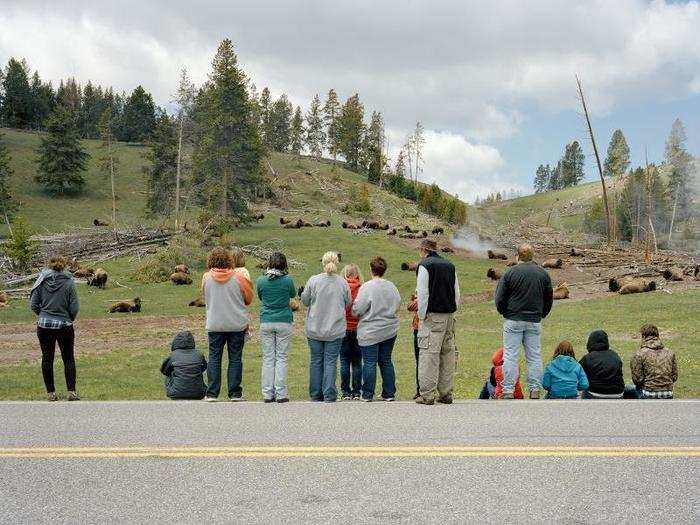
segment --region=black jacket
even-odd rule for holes
[[[195,349],[195,343],[193,335],[188,331],[181,331],[175,337],[171,346],[171,354],[162,362],[161,373],[165,375],[165,386],[167,396],[172,399],[202,399],[206,392],[206,386],[203,377],[203,373],[207,367],[207,362],[203,355]]]
[[[420,261],[419,266],[424,267],[428,274],[428,286],[429,290],[427,312],[430,313],[453,313],[457,310],[455,289],[456,277],[456,273],[455,266],[448,260],[439,256],[436,252],[432,252],[426,257]]]
[[[507,319],[512,320],[532,322],[539,322],[550,313],[553,300],[553,292],[551,279],[547,271],[534,262],[528,262],[519,264],[508,269],[499,281],[495,295],[495,301],[498,312]]]
[[[623,376],[623,364],[618,354],[609,348],[608,336],[603,330],[591,332],[587,344],[588,353],[579,361],[589,381],[589,392],[608,395],[623,393],[625,388]]]

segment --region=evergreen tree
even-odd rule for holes
[[[15,209],[15,205],[13,201],[10,189],[12,185],[11,182],[13,174],[14,173],[10,165],[11,160],[9,151],[5,142],[3,134],[0,132],[0,210],[6,223],[9,228],[9,222]]]
[[[62,80],[56,93],[57,103],[65,106],[72,112],[79,114],[81,109],[82,97],[82,89],[79,83],[73,78],[69,78],[64,82]]]
[[[316,159],[320,159],[323,151],[326,139],[326,135],[324,131],[324,118],[322,114],[321,104],[319,96],[315,95],[311,102],[310,107],[306,115],[305,143],[308,150]]]
[[[651,211],[654,230],[661,230],[668,226],[669,207],[667,197],[656,167],[651,165],[648,174],[646,169],[640,167],[632,171],[626,177],[619,195],[619,202],[615,209],[619,235],[622,240],[635,241],[652,234],[649,230],[649,209]],[[647,202],[650,196],[651,203]]]
[[[424,170],[422,166],[423,160],[422,150],[425,143],[424,133],[424,129],[421,123],[417,122],[412,138],[410,142],[413,149],[414,168],[415,180],[417,181],[420,173]]]
[[[30,127],[32,120],[32,99],[28,73],[28,68],[25,62],[10,58],[7,64],[2,84],[3,102],[0,108],[0,119],[6,127],[17,128],[26,128]]]
[[[65,106],[59,104],[47,120],[46,126],[48,134],[42,138],[38,151],[38,173],[35,180],[41,184],[48,193],[61,195],[71,193],[77,193],[81,191],[85,182],[82,174],[85,170],[89,156],[80,143],[79,134],[76,115]]]
[[[284,93],[272,104],[269,117],[269,131],[270,147],[274,150],[280,152],[285,152],[289,149],[291,142],[291,123],[293,111],[292,104]]]
[[[538,168],[535,175],[534,184],[534,188],[536,193],[540,193],[546,191],[548,187],[549,181],[551,174],[551,168],[549,164],[545,166],[541,164]]]
[[[260,110],[260,122],[259,127],[261,139],[267,148],[272,148],[272,138],[273,134],[270,117],[271,113],[271,97],[269,89],[266,86],[262,91],[259,102]]]
[[[32,114],[31,128],[40,130],[44,128],[44,124],[53,109],[55,105],[55,95],[52,87],[50,83],[43,83],[40,78],[38,72],[35,72],[32,78],[30,89],[31,94]]]
[[[583,169],[585,160],[585,157],[579,144],[578,141],[574,141],[566,146],[564,155],[561,161],[560,187],[562,188],[577,185],[585,176]]]
[[[364,108],[359,99],[359,95],[355,94],[348,99],[342,107],[339,115],[336,120],[337,132],[337,149],[344,157],[349,169],[357,171],[360,166],[360,159],[364,126],[363,122],[364,116]]]
[[[149,138],[155,126],[155,105],[151,95],[145,91],[143,87],[138,85],[124,103],[122,122],[122,130],[123,136],[117,137],[121,140],[129,142],[143,142]]]
[[[245,198],[253,193],[260,178],[260,164],[264,151],[259,135],[259,131],[251,117],[251,106],[248,99],[246,75],[238,66],[237,58],[230,40],[226,39],[221,43],[213,60],[213,71],[198,95],[195,106],[196,132],[193,159],[194,181],[197,185],[199,201],[218,211],[224,219],[231,215],[244,216],[248,213]]]
[[[169,215],[172,210],[176,187],[176,180],[178,156],[178,138],[173,121],[165,112],[160,112],[157,117],[156,124],[150,143],[150,149],[146,157],[150,165],[144,168],[147,175],[147,209],[150,215]]]
[[[630,150],[623,132],[619,129],[614,131],[608,147],[606,159],[604,163],[604,176],[610,177],[614,176],[620,178],[625,175],[630,163]]]
[[[327,95],[327,98],[323,108],[324,120],[326,128],[326,139],[329,152],[333,159],[336,160],[339,149],[338,119],[340,115],[340,104],[336,93],[334,89],[330,89]]]
[[[13,267],[17,273],[23,273],[28,271],[37,252],[37,243],[31,239],[33,232],[23,217],[17,216],[13,222],[9,238],[1,247],[2,251],[11,261]]]
[[[365,134],[365,139],[363,142],[363,150],[362,154],[363,160],[363,167],[367,167],[368,181],[378,185],[381,181],[385,166],[385,161],[383,153],[383,147],[385,139],[384,125],[382,117],[380,113],[375,111],[372,115],[370,125]]]
[[[177,122],[178,129],[177,138],[177,150],[174,205],[175,219],[175,228],[179,227],[181,192],[185,142],[191,137],[192,121],[196,90],[194,85],[188,77],[187,70],[183,68],[181,74],[175,101],[178,105]],[[163,130],[159,130],[158,127],[163,125],[163,114],[156,123],[153,143],[164,142],[164,137]],[[254,116],[253,120],[256,127],[259,119],[258,112],[257,99],[252,105]],[[149,205],[150,212],[155,212],[155,207]]]
[[[80,130],[82,138],[90,138],[92,139],[100,137],[99,122],[106,109],[101,88],[95,88],[89,80],[82,92],[82,101],[79,115],[80,123]]]
[[[117,198],[115,186],[115,181],[118,168],[118,159],[115,154],[114,149],[115,138],[112,129],[113,129],[111,108],[105,109],[98,122],[98,129],[101,140],[100,155],[98,158],[98,167],[101,172],[109,178],[111,191],[112,205],[112,226],[116,232],[117,227],[116,212],[116,202]]]
[[[551,171],[548,182],[547,187],[547,191],[557,190],[563,188],[562,181],[562,160],[559,160],[556,167]]]
[[[290,133],[290,151],[299,156],[303,147],[303,139],[304,135],[303,120],[301,109],[298,105],[292,119]]]
[[[665,164],[669,172],[668,189],[669,196],[672,203],[672,214],[669,235],[670,242],[673,223],[677,220],[685,220],[689,215],[692,196],[689,183],[693,174],[692,157],[686,149],[686,135],[684,125],[680,119],[675,119],[665,147]]]

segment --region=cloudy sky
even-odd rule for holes
[[[343,99],[358,91],[368,113],[375,109],[384,113],[393,157],[418,119],[426,129],[424,181],[435,181],[468,200],[495,190],[513,188],[528,192],[538,163],[556,163],[567,141],[580,140],[587,155],[586,168],[589,179],[595,177],[594,160],[576,98],[575,73],[581,77],[593,115],[594,129],[603,153],[614,128],[622,128],[630,144],[634,163],[643,163],[645,147],[652,162],[662,158],[665,138],[676,116],[686,123],[690,153],[700,157],[700,1],[683,2],[630,0],[505,0],[501,1],[429,0],[367,0],[327,1],[323,0],[149,1],[66,1],[0,0],[0,61],[21,56],[46,79],[55,80],[71,76],[128,91],[142,83],[162,106],[169,104],[181,68],[187,67],[196,83],[205,81],[218,42],[226,36],[234,41],[241,65],[258,87],[269,86],[274,96],[286,92],[293,102],[305,108],[313,95],[334,88]]]

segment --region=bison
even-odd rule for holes
[[[542,266],[545,268],[556,269],[560,269],[562,266],[563,262],[561,258],[551,258],[544,261],[543,260]]]
[[[486,276],[492,280],[497,281],[502,277],[502,274],[497,270],[493,268],[489,268],[487,271]]]
[[[94,286],[104,290],[108,277],[107,272],[103,269],[99,268],[95,270],[93,275],[87,277],[87,284],[90,286]]]
[[[132,301],[122,301],[115,303],[110,307],[109,312],[112,313],[120,313],[141,312],[141,300],[138,296]]]
[[[93,221],[93,225],[97,227],[108,226],[109,226],[109,224],[96,218]]]
[[[387,236],[395,236],[397,235],[397,231],[396,228],[392,228],[387,231]]]
[[[78,278],[82,278],[86,279],[91,277],[95,274],[95,270],[91,268],[78,267],[77,269],[76,269],[72,272],[74,277]]]
[[[417,268],[418,264],[416,263],[410,263],[404,262],[402,263],[401,264],[401,270],[406,271],[415,271]]]
[[[188,285],[192,284],[192,279],[188,274],[181,272],[176,272],[170,275],[170,279],[173,284],[178,285]]]
[[[585,255],[584,252],[573,247],[572,247],[569,253],[570,256],[573,257],[582,257]]]
[[[620,288],[618,293],[622,295],[638,293],[650,292],[656,290],[656,285],[655,281],[647,281],[643,279],[636,279],[626,284]]]
[[[174,267],[174,273],[178,273],[190,274],[189,269],[187,265],[183,264],[179,264]]]
[[[569,298],[569,289],[566,283],[560,283],[553,291],[553,300],[561,300]]]
[[[489,259],[493,259],[506,260],[509,258],[503,253],[494,251],[490,249],[488,250],[487,251],[487,255]]]
[[[297,219],[299,220],[293,222],[287,223],[283,225],[283,228],[288,229],[299,229],[303,227],[305,222],[300,219]]]
[[[282,217],[280,217],[279,221],[281,225],[283,225],[290,224],[292,221],[293,220],[288,218]]]
[[[325,220],[327,221],[323,221],[315,223],[315,226],[318,227],[330,227],[331,225],[331,221],[329,220]]]
[[[433,227],[432,234],[435,235],[440,235],[444,234],[444,228],[440,227],[435,227],[434,229]]]
[[[441,251],[444,253],[454,253],[454,249],[452,247],[448,246],[445,246],[441,248]]]
[[[662,272],[663,277],[668,281],[683,281],[684,279],[683,271],[680,268],[674,267],[666,269]]]
[[[4,291],[0,291],[0,308],[5,307],[9,304],[9,297]]]
[[[259,222],[265,218],[265,216],[263,213],[253,214],[252,219],[255,220],[257,222]]]
[[[611,277],[608,282],[608,287],[609,291],[614,292],[618,292],[622,287],[631,282],[634,281],[634,277],[630,276],[624,276],[620,277]]]
[[[376,230],[381,229],[381,226],[379,222],[375,221],[370,221],[364,220],[362,223],[362,227],[364,228]]]
[[[193,307],[204,307],[206,306],[204,300],[200,297],[196,299],[190,302],[189,302],[188,306]]]

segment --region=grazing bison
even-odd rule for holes
[[[178,285],[188,285],[192,284],[192,279],[188,274],[180,272],[176,272],[170,275],[170,279],[173,284]]]
[[[265,217],[266,216],[262,213],[257,213],[259,214],[255,214],[251,217],[257,222],[258,222],[264,219]]]
[[[282,217],[280,217],[279,221],[281,225],[283,225],[290,224],[292,221],[293,220],[288,218]]]
[[[683,281],[684,279],[683,271],[680,268],[674,267],[663,270],[662,274],[665,279],[669,281]]]
[[[435,227],[434,229],[433,227],[432,234],[435,235],[440,235],[444,234],[444,228],[440,227]]]
[[[189,269],[187,265],[183,264],[180,264],[175,266],[173,271],[176,273],[179,272],[179,273],[190,274]]]
[[[93,221],[93,225],[97,227],[104,226],[109,226],[109,224],[96,218]]]
[[[556,300],[569,299],[569,289],[566,283],[560,283],[553,291],[553,299]]]
[[[107,272],[103,269],[97,268],[92,276],[87,277],[87,284],[90,286],[94,286],[104,290],[108,277]]]
[[[297,220],[297,221],[284,224],[282,228],[289,229],[299,229],[303,227],[305,222],[300,219]]]
[[[91,277],[95,274],[95,270],[91,268],[78,267],[78,268],[73,271],[72,272],[74,277],[78,278],[82,278],[86,279]]]
[[[141,298],[137,297],[132,301],[121,301],[114,304],[110,307],[109,312],[112,313],[118,313],[141,312]]]
[[[402,263],[401,264],[401,270],[406,271],[415,271],[417,268],[418,264],[416,263],[410,263],[404,262]]]
[[[402,233],[398,235],[400,238],[409,239],[415,239],[417,238],[416,234],[412,233]]]
[[[327,221],[323,221],[315,223],[315,226],[318,227],[330,227],[331,225],[331,221],[329,220],[325,220]]]
[[[488,251],[487,249],[487,255],[489,259],[493,259],[506,260],[509,258],[503,253],[494,251],[489,249]]]
[[[621,287],[618,293],[622,295],[638,293],[650,292],[656,290],[656,285],[655,281],[647,281],[643,279],[636,279],[631,282]]]
[[[493,268],[489,268],[487,271],[486,276],[492,280],[497,281],[502,277],[502,274],[497,270]]]
[[[188,306],[193,307],[204,307],[206,306],[204,301],[203,298],[199,297],[188,304]]]
[[[376,230],[381,229],[381,226],[379,222],[375,221],[370,221],[364,220],[361,225],[364,229],[365,228]]]
[[[395,236],[397,235],[397,231],[396,228],[392,228],[387,231],[387,236]]]
[[[454,253],[454,249],[452,247],[448,246],[445,246],[441,248],[441,251],[444,253]]]
[[[405,225],[402,230],[408,233],[418,233],[418,230],[412,229],[409,225]]]
[[[585,255],[584,252],[573,247],[572,247],[569,253],[570,256],[575,257],[582,257]]]
[[[344,222],[341,225],[343,229],[357,230],[362,228],[362,226],[350,223]]]
[[[386,224],[381,225],[380,229],[385,231],[390,229],[390,225],[388,223],[384,223]]]
[[[551,259],[546,259],[542,264],[543,268],[560,269],[562,266],[563,262],[561,258],[549,258]]]
[[[0,291],[0,308],[5,307],[9,304],[9,297],[4,291]]]

